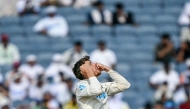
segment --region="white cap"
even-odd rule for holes
[[[30,54],[32,55],[28,55],[26,58],[26,61],[29,62],[33,62],[37,60],[37,59],[36,55]]]
[[[45,11],[46,14],[52,13],[56,13],[57,9],[55,6],[50,6],[46,8]]]
[[[55,54],[54,54],[52,58],[52,61],[55,62],[61,62],[62,61],[62,57],[61,54],[57,54],[59,53]]]
[[[190,58],[186,59],[185,63],[187,67],[190,67]]]

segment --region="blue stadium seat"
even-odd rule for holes
[[[159,36],[158,38],[157,35],[146,35],[144,36],[140,36],[139,39],[140,43],[143,44],[148,44],[146,43],[151,44],[153,44],[151,45],[157,44],[160,40]]]
[[[11,16],[13,17],[4,17],[0,18],[0,23],[2,26],[15,25],[19,25],[20,23],[20,18],[19,17],[15,17]]]
[[[21,23],[24,25],[29,26],[27,25],[32,25],[32,26],[41,18],[39,16],[35,15],[29,15],[21,17]]]
[[[133,61],[134,64],[132,66],[133,71],[136,72],[153,72],[154,68],[151,62],[146,63],[148,62],[140,62],[142,63]]]
[[[10,35],[10,36],[17,35],[22,35],[24,32],[22,27],[20,26],[8,26],[1,28],[0,32],[1,31],[0,33],[6,33]]]
[[[145,14],[156,15],[162,13],[161,7],[157,6],[153,6],[149,7],[145,7],[141,9],[141,14],[144,13]]]
[[[176,17],[178,17],[182,10],[182,8],[180,7],[165,7],[163,10],[165,14],[172,15]]]
[[[111,36],[112,30],[113,29],[109,26],[103,25],[95,25],[97,26],[93,26],[91,29],[92,34],[95,36],[101,36],[99,37],[104,36]]]
[[[133,35],[137,35],[136,32],[137,32],[137,28],[136,28],[132,26],[123,26],[125,25],[122,26],[118,25],[117,27],[116,25],[115,32],[117,36],[124,36]]]
[[[136,22],[140,23],[141,24],[154,24],[154,21],[155,19],[149,15],[147,15],[141,14],[143,15],[139,15],[135,16]]]
[[[12,69],[12,65],[3,65],[1,66],[0,67],[0,72],[5,78],[6,73]]]
[[[161,6],[161,2],[163,1],[160,0],[143,0],[142,3],[142,4],[144,7],[148,7]]]
[[[121,1],[125,6],[126,7],[139,7],[140,3],[140,0],[127,0],[123,1],[121,0]]]
[[[151,25],[147,25],[145,26],[141,26],[138,28],[137,29],[137,34],[140,36],[152,35],[156,35],[157,33],[157,28]]]
[[[160,15],[156,17],[156,21],[157,25],[161,25],[165,24],[163,25],[173,24],[173,25],[177,24],[177,18],[176,18],[173,16],[167,15],[169,16],[160,16]]]
[[[161,33],[159,34],[168,33],[172,35],[178,35],[179,33],[179,28],[175,25],[163,25],[165,26],[160,26],[159,29],[159,33]]]
[[[165,0],[164,3],[165,7],[178,6],[182,6],[183,4],[183,0],[176,0],[178,1],[174,0]]]
[[[118,63],[116,67],[117,70],[121,75],[126,76],[130,75],[131,71],[131,68],[129,64],[123,63]]]
[[[144,52],[138,51],[135,53],[133,53],[133,55],[131,57],[132,60],[138,62],[150,62],[150,64],[153,60],[153,54],[146,53],[144,50]]]
[[[72,14],[70,13],[74,14],[77,14],[77,9],[76,9],[73,7],[62,7],[57,9],[57,13],[60,15],[66,16]]]
[[[47,44],[51,41],[48,42],[48,40],[51,40],[47,37],[42,35],[37,35],[35,36],[31,37],[33,36],[29,37],[27,37],[27,42],[31,44],[40,43]]]
[[[138,37],[132,35],[122,36],[124,35],[120,36],[117,36],[117,37],[116,41],[120,43],[132,43],[137,44],[138,42]]]
[[[80,25],[71,27],[69,28],[71,29],[70,32],[72,36],[78,36],[76,35],[80,36],[85,35],[83,36],[88,36],[90,32],[89,27]]]
[[[86,20],[86,16],[79,14],[71,14],[73,15],[65,16],[67,21],[69,25],[75,25],[84,23]]]
[[[117,3],[118,2],[120,1],[116,0],[102,0],[103,3],[107,5],[113,5]]]

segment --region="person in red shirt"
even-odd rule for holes
[[[188,93],[187,96],[188,100],[184,103],[183,102],[180,106],[180,109],[190,109],[190,97]]]

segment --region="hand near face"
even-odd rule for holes
[[[99,70],[108,72],[108,71],[112,69],[102,64],[98,63],[96,65]]]

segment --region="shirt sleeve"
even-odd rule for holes
[[[115,53],[112,51],[110,51],[110,63],[113,64],[111,65],[116,64],[117,61]]]
[[[20,61],[20,54],[19,50],[17,46],[14,46],[14,61],[17,62],[15,61]]]
[[[45,30],[45,21],[42,19],[40,20],[34,25],[33,29],[35,32],[39,32],[43,30],[44,28]]]
[[[89,79],[89,84],[81,82],[78,84],[77,85],[75,92],[76,92],[76,96],[82,97],[87,96],[96,96],[101,94],[102,92],[101,85],[97,79],[96,77],[92,77],[90,78]]]
[[[150,78],[150,80],[149,80],[151,84],[158,84],[160,82],[158,80],[159,78],[156,72],[155,74],[153,74]],[[158,79],[157,80],[157,78],[158,78]]]
[[[107,87],[106,91],[109,96],[123,91],[129,88],[130,87],[130,83],[122,76],[120,74],[113,70],[110,70],[108,73],[110,76],[114,81],[113,82],[109,82],[107,85]]]

